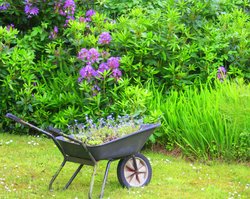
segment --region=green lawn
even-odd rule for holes
[[[180,158],[176,158],[153,152],[147,151],[141,152],[149,158],[152,166],[153,172],[152,180],[148,186],[141,188],[125,189],[120,186],[116,176],[116,170],[117,162],[112,163],[105,191],[104,198],[117,199],[144,198],[146,199],[153,198],[157,199],[162,198],[198,198],[250,198],[250,167],[245,164],[231,164],[216,162],[211,162],[204,164],[197,162],[188,162]],[[70,198],[74,199],[79,198],[87,198],[88,191],[93,167],[85,166],[67,191],[60,190],[77,167],[77,165],[72,163],[67,163],[64,169],[54,184],[54,191],[48,191],[48,185],[51,178],[59,166],[62,160],[62,156],[57,148],[51,140],[41,137],[12,135],[0,133],[0,198]],[[105,169],[106,161],[101,161],[98,167],[93,194],[93,198],[98,198]]]

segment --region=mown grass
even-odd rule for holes
[[[230,164],[217,162],[207,162],[206,164],[197,162],[188,162],[182,159],[150,151],[143,151],[143,154],[149,158],[153,169],[153,176],[150,184],[143,188],[124,189],[120,185],[116,176],[116,170],[117,162],[112,163],[105,191],[104,198],[120,198],[124,199],[133,198],[194,198],[249,198],[250,194],[250,170],[249,165],[241,163],[241,164],[234,163]],[[59,151],[50,139],[42,137],[11,135],[4,133],[0,133],[0,149],[1,153],[0,160],[0,198],[74,198],[87,198],[88,191],[91,177],[92,167],[85,167],[80,173],[67,191],[61,190],[74,171],[78,166],[72,163],[68,163],[58,178],[54,185],[54,191],[50,192],[48,186],[50,179],[61,163],[62,157]],[[98,198],[104,173],[106,161],[101,161],[98,168],[94,187],[93,198]]]

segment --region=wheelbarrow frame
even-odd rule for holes
[[[137,167],[135,157],[139,152],[145,143],[148,137],[153,133],[154,129],[160,126],[160,124],[143,125],[141,130],[109,142],[105,143],[101,145],[93,146],[89,146],[82,142],[76,139],[69,135],[64,134],[58,129],[51,127],[49,127],[46,131],[31,124],[25,121],[10,113],[6,113],[6,117],[11,119],[21,124],[25,125],[42,133],[53,140],[53,141],[63,156],[63,160],[60,166],[50,181],[49,186],[49,190],[52,190],[52,186],[57,177],[67,162],[71,162],[80,164],[67,183],[64,187],[64,190],[68,188],[84,165],[94,166],[93,171],[91,179],[90,186],[88,194],[88,198],[92,198],[92,194],[98,161],[103,160],[108,160],[106,167],[101,189],[100,198],[103,198],[104,192],[110,166],[113,161],[120,159],[131,157],[136,167]],[[126,149],[124,150],[113,150],[120,148],[125,145]],[[133,146],[131,146],[131,141],[135,140],[136,138],[136,142],[132,142]]]

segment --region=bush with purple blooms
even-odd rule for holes
[[[122,72],[120,68],[120,57],[111,55],[113,51],[112,46],[112,37],[108,27],[112,26],[110,22],[104,17],[98,13],[93,10],[88,10],[85,14],[79,17],[75,21],[71,21],[68,25],[67,30],[67,35],[71,37],[75,49],[79,49],[76,55],[77,59],[75,62],[75,68],[78,69],[78,81],[82,92],[85,97],[85,101],[89,100],[94,106],[95,102],[98,109],[98,111],[94,113],[98,115],[107,107],[111,107],[114,101],[114,97],[112,93],[115,86],[118,83],[122,76]]]
[[[69,0],[54,0],[56,1],[48,0],[18,0],[14,2],[9,0],[5,0],[0,2],[0,12],[1,16],[0,20],[0,24],[5,25],[11,23],[15,25],[15,27],[24,31],[27,31],[36,26],[38,26],[42,23],[46,23],[50,26],[67,26],[70,20],[74,20],[76,15],[76,8],[86,11],[88,6],[91,1]],[[93,13],[93,9],[89,11],[89,17]]]
[[[15,112],[30,116],[30,121],[40,124],[44,124],[44,120],[58,125],[58,127],[64,127],[72,120],[84,114],[88,114],[95,118],[101,116],[107,115],[116,110],[113,107],[119,91],[123,87],[119,82],[122,76],[122,72],[120,68],[120,56],[123,56],[115,50],[112,43],[112,35],[114,24],[110,19],[94,10],[83,1],[75,0],[58,0],[54,1],[46,0],[25,0],[23,1],[16,1],[15,4],[10,1],[5,1],[0,4],[1,14],[0,23],[6,26],[6,29],[10,34],[19,30],[15,35],[15,40],[9,40],[6,34],[2,40],[0,44],[0,50],[4,49],[0,57],[1,76],[5,76],[5,81],[0,81],[1,96],[2,100],[1,113],[11,109],[13,102],[15,105]],[[0,32],[0,37],[5,34]],[[13,60],[19,56],[19,60]],[[19,90],[22,92],[15,92]]]
[[[121,70],[119,69],[120,63],[120,57],[111,57],[110,53],[102,49],[90,48],[91,49],[82,48],[78,53],[77,58],[81,61],[80,64],[81,68],[79,72],[79,76],[78,80],[80,84],[81,88],[86,95],[91,96],[99,95],[108,102],[113,98],[109,95],[112,90],[112,85],[116,84],[119,79],[121,78],[122,74]],[[89,85],[88,89],[84,89],[84,85]]]

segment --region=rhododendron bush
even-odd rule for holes
[[[26,0],[24,1],[1,1],[0,5],[0,9],[2,29],[2,35],[6,34],[2,39],[3,54],[1,54],[1,74],[5,75],[6,81],[1,83],[4,88],[1,93],[6,96],[2,102],[1,111],[5,111],[10,108],[12,103],[17,103],[15,112],[20,112],[24,115],[28,115],[32,114],[32,120],[42,124],[46,121],[55,123],[60,126],[64,126],[78,116],[84,114],[89,114],[96,117],[110,113],[114,101],[114,97],[112,93],[115,85],[118,85],[122,77],[122,71],[120,67],[120,61],[122,54],[119,54],[112,46],[112,36],[114,21],[94,10],[90,5],[91,1],[58,0],[54,1],[44,0]],[[17,64],[13,64],[15,55],[22,57]],[[34,56],[28,56],[24,53],[32,54]],[[9,39],[14,36],[14,40]],[[12,101],[7,100],[10,97]],[[9,82],[10,78],[13,83]]]

